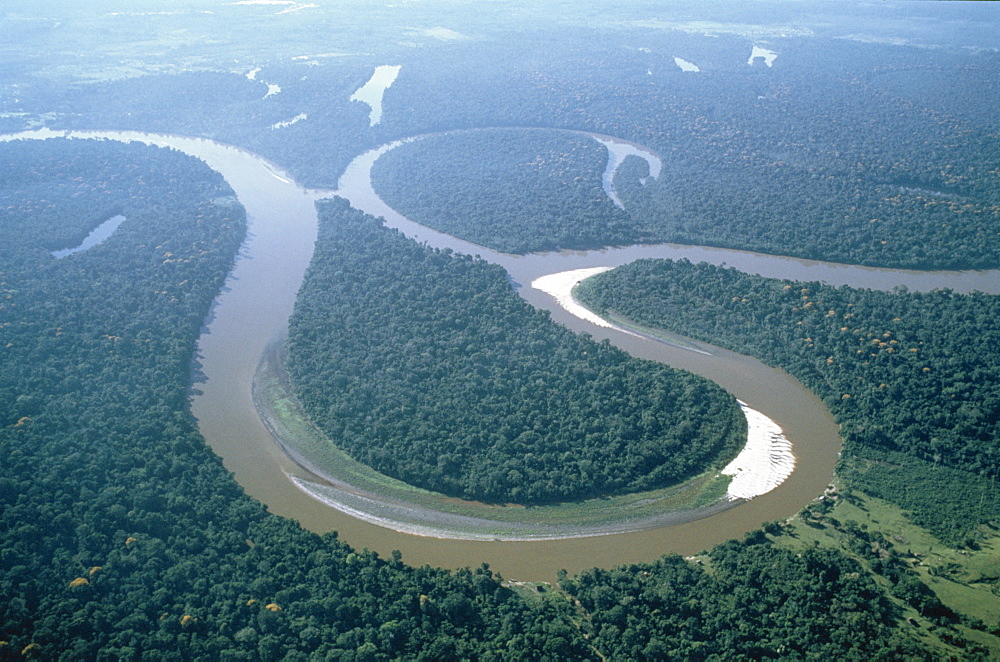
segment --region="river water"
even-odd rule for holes
[[[1000,272],[916,272],[843,266],[722,249],[669,245],[518,256],[499,254],[409,222],[387,207],[370,188],[370,166],[385,148],[360,155],[343,174],[337,191],[357,207],[386,217],[386,223],[422,242],[482,256],[507,268],[525,300],[551,311],[554,321],[608,340],[639,357],[656,360],[706,376],[779,424],[793,444],[798,467],[778,489],[741,505],[695,522],[619,535],[550,541],[500,542],[443,540],[399,533],[347,516],[320,503],[295,487],[289,476],[311,477],[285,456],[261,422],[250,395],[253,376],[266,345],[283,334],[315,242],[317,223],[314,201],[331,193],[305,190],[277,167],[251,153],[207,140],[132,132],[67,132],[35,131],[0,138],[96,137],[168,146],[200,158],[223,175],[248,213],[248,237],[223,291],[217,298],[197,348],[203,379],[194,385],[192,411],[205,438],[247,493],[265,503],[271,512],[298,520],[304,527],[317,532],[337,530],[341,538],[356,548],[369,548],[385,556],[397,548],[409,564],[451,567],[476,566],[485,561],[508,578],[553,580],[558,569],[577,571],[591,567],[652,560],[667,552],[694,553],[758,527],[763,522],[791,516],[817,496],[832,477],[841,444],[833,418],[817,398],[788,375],[752,359],[701,343],[708,355],[596,326],[568,314],[548,295],[528,285],[541,275],[578,268],[620,265],[642,257],[682,258],[732,266],[762,275],[884,289],[904,285],[914,291],[948,287],[960,291],[980,290],[1000,294]]]

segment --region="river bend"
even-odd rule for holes
[[[553,319],[573,329],[610,340],[635,356],[659,361],[706,376],[778,423],[792,442],[798,463],[790,478],[766,495],[698,521],[604,537],[520,542],[439,539],[401,533],[363,521],[330,508],[296,488],[292,479],[314,479],[280,450],[259,417],[252,398],[253,375],[268,345],[286,332],[288,319],[315,243],[317,228],[315,201],[335,192],[305,190],[280,168],[247,151],[204,139],[129,131],[71,132],[43,130],[0,136],[0,140],[60,137],[113,139],[171,147],[201,159],[225,178],[247,211],[248,235],[223,291],[218,295],[196,351],[204,381],[196,384],[191,406],[202,434],[248,494],[264,502],[271,512],[299,520],[305,527],[318,532],[336,530],[352,547],[373,549],[384,556],[399,548],[408,563],[449,567],[476,566],[485,561],[509,578],[551,580],[559,568],[576,571],[592,567],[646,561],[671,551],[688,555],[756,528],[762,522],[791,516],[816,497],[831,478],[841,444],[836,424],[819,399],[786,374],[747,357],[697,342],[701,353],[594,325],[567,312],[549,295],[526,285],[547,274],[583,268],[618,266],[643,257],[704,261],[766,276],[888,290],[900,286],[923,291],[947,287],[959,292],[1000,293],[1000,271],[962,272],[923,272],[850,266],[724,249],[666,244],[514,256],[498,253],[415,224],[385,205],[371,189],[370,167],[392,144],[361,154],[344,172],[337,192],[354,206],[374,214],[419,242],[481,256],[506,267],[526,301],[552,312]]]

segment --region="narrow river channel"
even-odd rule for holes
[[[268,344],[283,335],[316,238],[315,200],[332,193],[302,189],[288,174],[254,154],[208,140],[133,132],[68,132],[34,131],[1,138],[95,137],[168,146],[200,158],[224,176],[247,211],[249,234],[223,291],[218,296],[197,347],[202,378],[195,384],[191,407],[203,435],[247,493],[265,503],[271,512],[297,520],[315,532],[337,531],[352,547],[372,549],[385,556],[397,548],[409,564],[450,567],[475,566],[485,562],[508,578],[553,580],[558,569],[573,570],[650,560],[669,552],[690,554],[758,527],[760,523],[793,515],[821,492],[832,476],[841,444],[834,419],[818,399],[794,379],[751,358],[699,343],[709,354],[698,353],[597,326],[566,313],[553,298],[529,285],[544,274],[597,266],[618,266],[642,257],[682,258],[732,266],[751,273],[887,290],[901,284],[915,291],[949,287],[955,290],[1000,293],[1000,272],[918,272],[845,266],[720,249],[666,245],[522,256],[496,253],[409,222],[387,207],[370,189],[370,166],[386,148],[360,155],[342,175],[337,193],[359,208],[381,216],[417,241],[481,256],[504,266],[519,286],[518,292],[533,305],[550,310],[554,320],[600,339],[607,338],[633,355],[666,363],[708,377],[779,424],[792,442],[798,465],[790,477],[775,490],[739,506],[693,522],[616,535],[527,542],[448,540],[400,533],[356,519],[324,505],[296,488],[290,477],[311,478],[280,450],[258,416],[251,393],[254,372]]]

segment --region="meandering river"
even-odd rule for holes
[[[208,140],[133,132],[68,132],[36,131],[5,136],[0,139],[64,137],[116,139],[171,147],[200,158],[224,176],[247,211],[249,234],[223,291],[218,295],[197,348],[203,380],[196,384],[191,406],[203,435],[244,489],[275,513],[295,519],[316,532],[335,530],[353,547],[373,549],[383,555],[398,548],[407,562],[448,567],[475,566],[485,561],[509,578],[552,580],[560,567],[570,571],[653,559],[667,552],[693,553],[757,527],[762,522],[791,516],[820,493],[831,477],[841,445],[835,422],[819,400],[792,378],[753,359],[698,342],[707,355],[594,325],[565,312],[551,296],[527,286],[542,275],[579,268],[620,265],[642,257],[684,258],[731,266],[762,275],[887,290],[902,285],[916,291],[947,287],[964,292],[976,290],[1000,294],[1000,272],[919,272],[846,266],[721,249],[673,245],[640,246],[594,251],[515,256],[497,253],[414,224],[387,207],[371,190],[370,167],[389,146],[360,155],[344,173],[337,192],[357,207],[380,216],[416,240],[484,257],[505,266],[518,286],[521,295],[536,306],[550,310],[554,320],[600,339],[605,338],[635,355],[703,374],[778,423],[794,445],[797,469],[783,484],[768,494],[700,521],[604,537],[524,542],[445,540],[404,534],[364,522],[327,507],[296,488],[289,477],[310,477],[280,450],[258,416],[251,393],[254,372],[268,344],[284,332],[316,238],[315,200],[332,193],[302,189],[282,169],[251,153]]]

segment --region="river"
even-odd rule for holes
[[[772,492],[707,518],[689,523],[612,536],[525,542],[446,540],[403,534],[359,520],[325,506],[295,487],[289,476],[310,477],[280,450],[258,416],[250,391],[254,373],[267,345],[284,332],[316,238],[317,218],[314,201],[332,192],[305,190],[276,165],[248,152],[204,139],[130,132],[69,132],[35,131],[0,138],[94,137],[169,146],[199,158],[223,175],[247,210],[248,236],[223,291],[218,295],[196,350],[203,379],[195,384],[191,406],[202,434],[247,493],[263,502],[271,512],[299,520],[304,527],[317,532],[336,530],[352,547],[372,549],[385,556],[397,548],[409,564],[451,567],[476,566],[485,561],[507,578],[553,580],[558,569],[575,570],[650,560],[670,551],[688,555],[741,535],[767,521],[790,517],[818,495],[831,479],[841,444],[834,420],[819,400],[791,377],[756,360],[698,342],[711,353],[702,354],[590,324],[564,311],[552,297],[527,285],[542,275],[586,267],[620,265],[642,257],[684,258],[727,265],[763,275],[884,289],[904,285],[914,291],[944,287],[1000,293],[1000,272],[918,272],[854,267],[720,249],[672,245],[640,246],[585,252],[571,251],[524,256],[500,254],[414,224],[388,208],[370,189],[370,166],[387,147],[360,155],[341,177],[338,192],[358,207],[380,216],[418,241],[478,255],[507,267],[525,300],[551,311],[553,319],[573,329],[608,339],[638,357],[660,361],[704,375],[778,423],[793,443],[798,466],[789,478]]]

